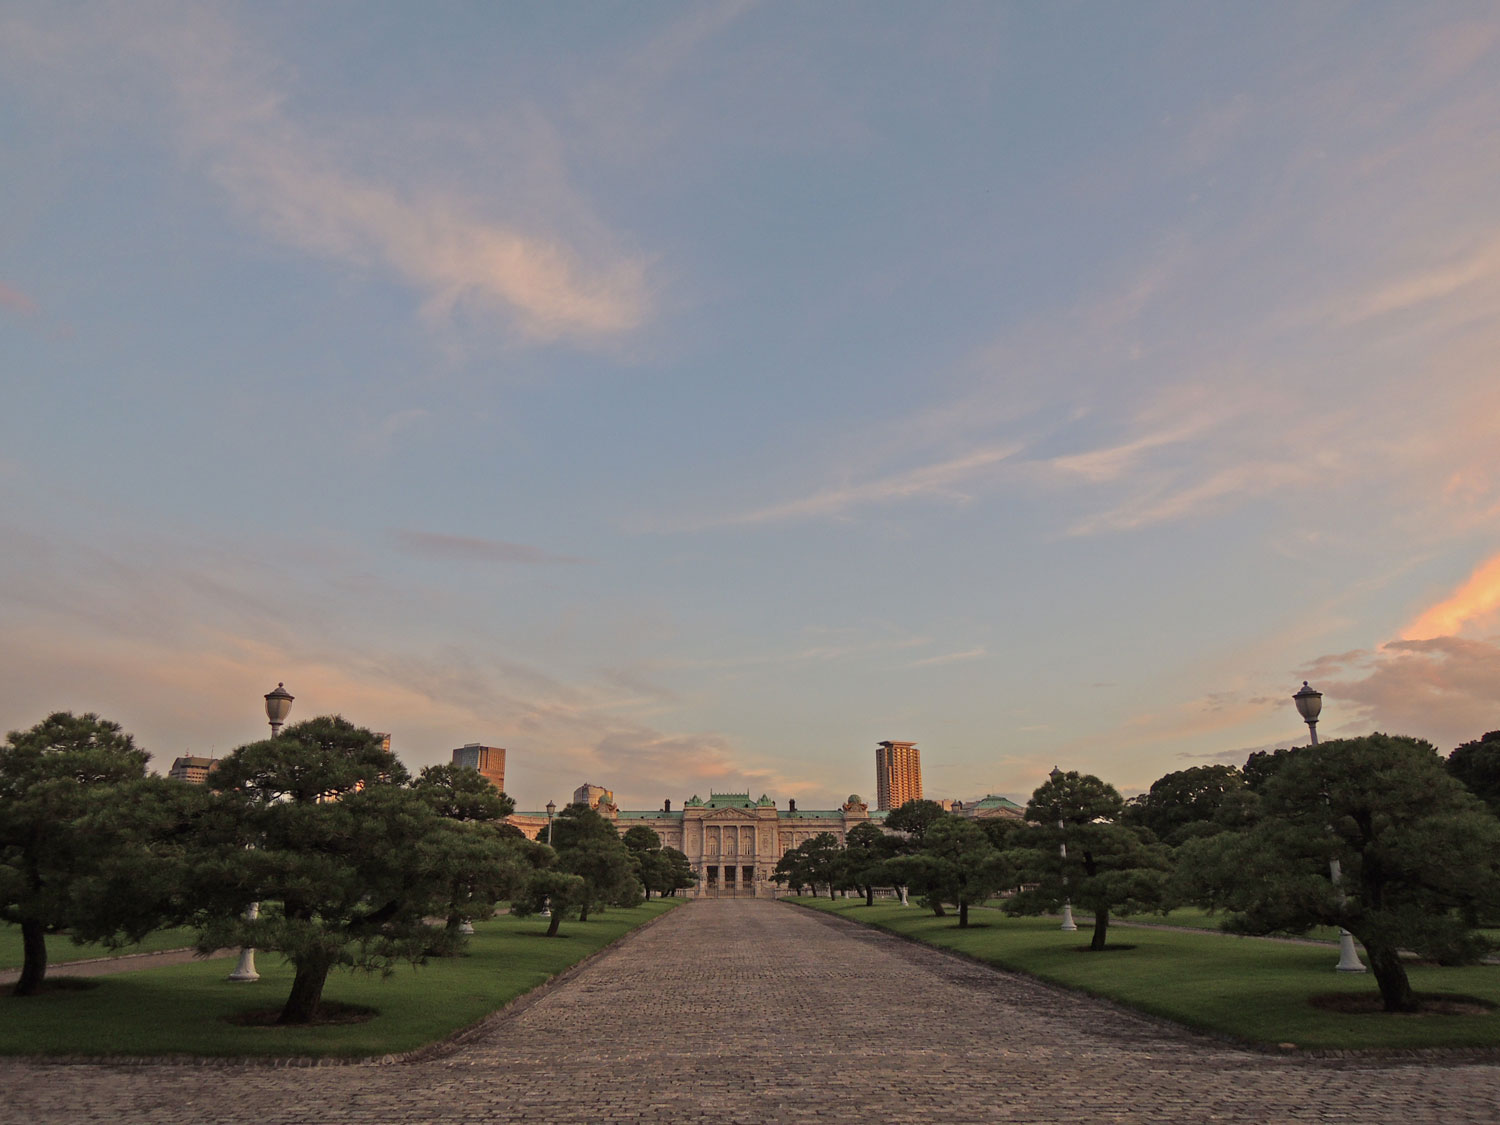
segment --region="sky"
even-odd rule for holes
[[[507,790],[528,809],[594,781],[637,809],[728,790],[826,808],[873,789],[877,741],[916,740],[928,797],[1028,796],[1055,764],[1137,792],[1167,772],[1306,741],[1290,697],[1306,679],[1324,693],[1323,738],[1383,731],[1428,738],[1444,753],[1500,723],[1500,11],[1485,3],[587,3],[6,3],[0,28],[0,724],[22,730],[56,710],[94,711],[125,725],[163,771],[179,753],[222,755],[265,734],[262,695],[284,681],[297,719],[333,712],[382,732],[413,771],[472,741],[508,748]]]

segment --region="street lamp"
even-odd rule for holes
[[[287,692],[282,683],[278,683],[277,688],[273,691],[265,695],[265,710],[270,725],[273,738],[278,736],[280,730],[290,710],[294,697]]]
[[[294,697],[284,689],[284,683],[279,682],[275,690],[264,695],[265,710],[271,729],[272,738],[276,738],[290,710]],[[253,947],[242,947],[237,966],[227,979],[232,982],[253,982],[260,979],[255,967]],[[246,922],[254,922],[258,917],[258,902],[253,902],[246,908],[243,917]]]
[[[1297,710],[1309,728],[1311,745],[1319,745],[1316,727],[1322,704],[1322,693],[1311,688],[1307,680],[1293,697]],[[1353,938],[1349,931],[1340,927],[1340,955],[1336,970],[1340,972],[1366,972],[1366,968],[1360,960],[1354,946]],[[1342,888],[1341,865],[1337,857],[1331,857],[1329,863],[1331,881],[1335,889],[1340,907],[1346,902]]]
[[[553,819],[557,805],[550,799],[545,808],[548,817],[547,836],[547,842],[550,847],[552,843],[552,831]],[[542,909],[538,914],[542,917],[551,917],[550,896],[544,897]]]
[[[1065,932],[1073,932],[1077,930],[1072,914],[1070,897],[1065,892],[1062,920],[1060,929]],[[1066,889],[1067,881],[1065,866],[1067,854],[1065,840],[1060,840],[1060,856],[1064,862],[1063,883]],[[1064,776],[1062,771],[1055,765],[1049,776],[1054,783]],[[1060,814],[1058,821],[1060,836],[1065,829],[1064,820]]]
[[[1322,703],[1322,693],[1310,688],[1308,682],[1304,681],[1303,687],[1293,697],[1296,707],[1309,728],[1311,745],[1318,745],[1318,740],[1316,726]]]

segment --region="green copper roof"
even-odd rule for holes
[[[754,807],[754,802],[751,801],[748,791],[743,793],[716,793],[711,791],[710,798],[706,803],[706,807],[713,808],[743,808]]]
[[[842,810],[805,810],[799,809],[794,812],[784,811],[778,811],[778,819],[843,819],[845,814]]]
[[[684,813],[680,810],[670,812],[661,810],[620,810],[617,814],[617,819],[629,819],[636,820],[659,819],[681,820]]]
[[[988,795],[973,804],[972,808],[979,809],[1002,808],[1014,809],[1019,811],[1022,807],[1007,798],[997,795]]]

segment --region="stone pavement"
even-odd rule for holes
[[[1500,1065],[1303,1060],[1240,1050],[810,911],[763,900],[696,901],[620,943],[529,1003],[523,1001],[459,1048],[418,1062],[317,1068],[55,1065],[0,1060],[0,1118],[8,1123],[67,1122],[255,1123],[570,1122],[1069,1122],[1494,1122],[1500,1119]]]

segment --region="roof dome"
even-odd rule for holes
[[[858,794],[850,794],[846,803],[852,805],[864,804],[861,798]]]

